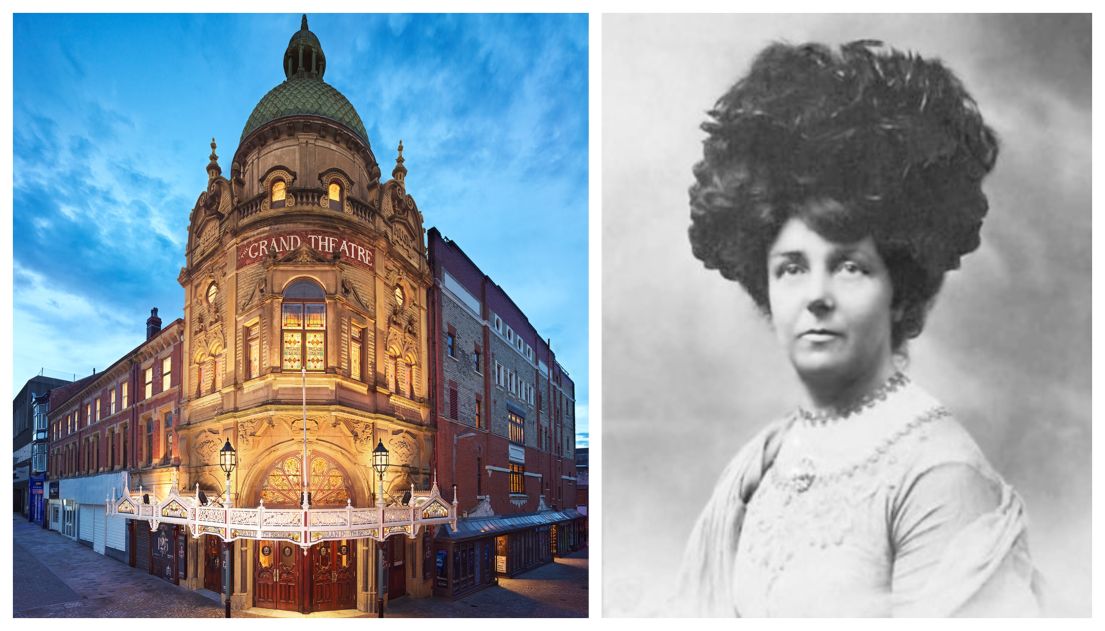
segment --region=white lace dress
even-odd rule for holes
[[[751,458],[746,447],[726,472],[693,534],[684,565],[683,586],[702,594],[689,596],[692,615],[821,616],[1032,615],[1038,613],[1038,600],[1033,588],[1034,570],[1028,556],[1022,503],[1013,490],[991,468],[972,439],[935,399],[900,375],[880,397],[846,417],[824,421],[796,415],[778,426],[774,439],[759,437]],[[714,555],[732,555],[718,561]]]

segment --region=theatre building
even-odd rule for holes
[[[327,60],[305,17],[282,58],[272,62],[287,78],[261,98],[246,122],[225,174],[212,143],[207,185],[190,214],[185,265],[178,279],[184,290],[182,401],[178,437],[180,493],[219,497],[226,482],[219,455],[225,444],[236,449],[237,467],[231,473],[229,503],[239,508],[297,509],[304,505],[302,453],[307,443],[307,503],[314,510],[376,507],[378,478],[373,469],[373,449],[386,449],[391,458],[383,483],[383,504],[401,506],[433,484],[433,428],[427,388],[427,296],[432,280],[425,251],[422,214],[405,188],[401,142],[389,178],[384,180],[360,116],[344,96],[324,81]],[[302,548],[300,536],[273,528],[273,537],[232,540],[233,607],[257,607],[303,612],[348,609],[373,610],[378,599],[431,594],[432,526],[389,537],[382,544],[368,538],[335,539]],[[222,592],[220,539],[211,534],[187,541],[188,581]]]
[[[427,237],[434,284],[430,296],[433,401],[439,479],[456,488],[460,518],[456,527],[440,528],[435,541],[435,593],[453,598],[491,584],[498,575],[514,575],[581,547],[582,517],[576,507],[574,384],[552,350],[505,291],[484,274],[456,243],[445,238],[433,227]]]

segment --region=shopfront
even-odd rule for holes
[[[435,538],[434,595],[451,598],[459,597],[493,584],[497,576],[514,576],[549,562],[556,556],[564,555],[578,549],[580,516],[573,508],[563,511],[544,511],[531,514],[497,517],[458,519],[457,528],[445,527],[440,529]]]

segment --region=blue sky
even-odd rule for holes
[[[214,135],[225,173],[249,113],[263,94],[285,79],[280,64],[289,38],[299,27],[300,15],[16,15],[14,19],[13,184],[13,392],[43,368],[49,376],[80,376],[105,368],[144,339],[144,321],[154,305],[166,323],[182,315],[183,292],[176,280],[183,262],[188,214],[205,185],[210,140]],[[403,139],[408,188],[431,226],[459,244],[493,280],[504,287],[554,349],[577,385],[577,441],[588,444],[587,242],[588,140],[587,17],[568,15],[319,15],[307,16],[327,55],[325,80],[344,94],[358,110],[383,173],[390,174],[399,140]]]

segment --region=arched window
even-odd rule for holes
[[[271,184],[271,195],[270,199],[272,208],[279,208],[284,207],[286,196],[286,184],[283,180],[277,179]]]
[[[336,181],[331,181],[328,187],[328,199],[330,208],[336,210],[342,210],[343,194],[342,185]]]
[[[282,308],[282,366],[284,370],[299,370],[305,366],[308,371],[323,371],[325,367],[325,340],[326,316],[325,293],[317,283],[309,280],[298,280],[289,285],[285,290]]]
[[[352,499],[350,484],[344,472],[329,457],[319,454],[313,454],[309,459],[311,465],[309,479],[309,489],[312,505],[344,507],[348,500]],[[296,453],[279,460],[263,479],[260,495],[266,506],[299,506],[302,501],[301,457]]]

